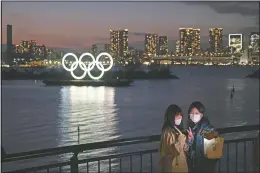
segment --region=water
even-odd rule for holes
[[[161,129],[163,119],[163,115],[168,105],[174,103],[180,106],[185,114],[185,121],[187,118],[187,110],[192,101],[199,100],[205,104],[206,112],[210,120],[215,127],[224,127],[251,124],[256,124],[259,120],[259,80],[243,78],[257,68],[253,67],[173,67],[172,72],[180,77],[180,80],[151,80],[135,81],[132,87],[115,88],[111,87],[46,87],[40,82],[36,83],[33,81],[2,81],[2,143],[7,153],[13,153],[60,146],[66,146],[81,143],[86,143],[123,138],[159,134]],[[90,152],[88,156],[93,156],[110,154],[115,152],[116,148]],[[228,96],[234,84],[235,88],[235,94],[232,102]],[[65,160],[69,157],[65,156],[61,158],[54,158],[57,160]],[[78,139],[77,129],[79,125],[80,129],[80,138]],[[50,163],[48,159],[43,163]]]

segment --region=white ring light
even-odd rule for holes
[[[79,80],[85,78],[85,77],[88,72],[89,77],[94,80],[98,80],[102,78],[105,72],[111,69],[113,65],[113,59],[111,55],[109,53],[103,52],[98,55],[96,59],[95,58],[92,54],[87,52],[88,53],[84,53],[78,58],[75,54],[71,53],[68,53],[63,56],[62,61],[62,65],[65,70],[71,72],[72,77]],[[102,56],[106,56],[110,59],[110,63],[109,67],[105,69],[103,65],[99,60],[101,57]],[[65,60],[68,56],[72,56],[74,57],[76,61],[71,64],[70,68],[67,68],[65,64]],[[91,74],[91,72],[94,68],[96,65],[101,72],[101,74],[100,75],[96,77]],[[84,57],[87,56],[91,57],[92,61],[92,62],[89,63],[87,67],[82,61],[83,57]],[[78,66],[85,72],[80,76],[76,76],[74,73]]]

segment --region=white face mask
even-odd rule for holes
[[[202,114],[191,114],[190,116],[191,120],[195,123],[197,123],[201,120],[202,116]]]
[[[182,120],[182,118],[175,120],[175,125],[180,125]]]

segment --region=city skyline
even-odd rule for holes
[[[109,43],[109,30],[129,29],[129,45],[137,48],[144,49],[144,42],[145,34],[153,33],[159,36],[167,36],[169,41],[169,51],[175,50],[175,43],[179,38],[179,27],[186,27],[201,28],[201,47],[205,49],[205,45],[209,46],[208,40],[209,36],[209,28],[223,28],[223,44],[227,46],[227,36],[231,33],[236,33],[249,34],[249,32],[258,31],[258,17],[257,2],[225,2],[131,2],[40,2],[3,2],[2,23],[3,44],[6,44],[6,25],[9,24],[13,25],[13,43],[18,44],[22,40],[35,40],[40,44],[44,44],[50,47],[77,48],[75,49],[90,48],[92,44],[103,43]],[[81,23],[81,27],[74,28]],[[95,13],[101,10],[100,14]],[[67,9],[71,7],[71,12]],[[112,10],[114,8],[119,10]]]

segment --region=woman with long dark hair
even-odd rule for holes
[[[164,124],[163,124],[159,150],[160,152],[160,163],[161,172],[166,173],[170,173],[177,172],[179,173],[184,172],[188,173],[188,166],[187,164],[185,152],[187,149],[185,141],[186,141],[186,136],[182,134],[183,126],[182,118],[183,116],[182,112],[180,107],[176,105],[170,105],[167,109],[165,113],[165,117]]]
[[[204,154],[204,141],[205,139],[210,140],[214,138],[218,137],[218,133],[215,128],[211,125],[208,119],[205,115],[205,109],[204,105],[200,102],[198,101],[194,101],[190,106],[188,112],[189,116],[188,121],[189,129],[187,130],[188,132],[187,144],[189,147],[187,154],[187,159],[189,168],[189,172],[194,173],[204,173],[202,172],[209,173],[213,173],[215,169],[215,166],[217,162],[217,160],[213,159],[208,159]]]

